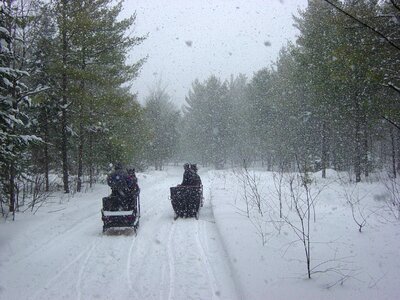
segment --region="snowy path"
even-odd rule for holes
[[[66,205],[61,205],[62,210],[55,212],[57,203],[51,208],[44,208],[35,216],[21,216],[21,220],[13,223],[2,224],[0,235],[0,299],[192,299],[236,299],[237,292],[231,276],[231,269],[217,230],[209,200],[205,198],[205,204],[200,213],[200,219],[183,219],[173,220],[173,211],[168,199],[169,187],[181,182],[181,168],[140,176],[141,190],[142,216],[137,237],[129,230],[111,231],[103,235],[100,215],[101,197],[108,193],[108,187],[98,186],[94,192],[81,195],[74,198]],[[15,236],[6,235],[7,227],[20,226]]]

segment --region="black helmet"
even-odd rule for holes
[[[195,172],[197,172],[198,168],[197,169],[197,164],[191,164],[191,169]]]
[[[190,168],[190,164],[189,163],[185,163],[183,166],[185,170],[191,169]]]
[[[114,169],[117,170],[121,170],[123,167],[121,162],[116,162],[114,166]]]

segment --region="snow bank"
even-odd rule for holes
[[[353,185],[342,186],[334,180],[337,174],[329,171],[326,180],[319,180],[314,189],[323,188],[316,204],[316,221],[311,222],[310,239],[312,243],[311,250],[311,267],[316,268],[311,280],[307,279],[304,248],[288,224],[279,224],[278,214],[272,211],[275,206],[271,204],[270,211],[265,211],[264,218],[247,218],[246,207],[243,197],[243,189],[236,175],[230,171],[210,171],[209,176],[209,196],[212,202],[216,223],[220,232],[234,270],[240,282],[244,299],[397,299],[400,292],[400,262],[397,255],[400,244],[400,224],[388,213],[385,203],[381,200],[385,192],[381,184],[360,183],[355,189]],[[271,203],[277,201],[274,191],[273,173],[256,171],[255,175],[260,177],[260,186],[264,200]],[[350,207],[346,202],[346,193],[355,195],[361,200],[355,214],[362,211],[367,218],[367,223],[361,234],[353,219]],[[262,244],[262,231],[265,244]]]

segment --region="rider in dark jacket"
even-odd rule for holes
[[[132,192],[134,195],[138,195],[140,193],[140,189],[138,184],[138,180],[136,176],[135,169],[133,168],[127,170],[128,175],[131,181],[131,186],[129,187]]]
[[[190,168],[192,171],[192,185],[195,186],[201,186],[202,184],[200,176],[197,173],[197,171],[198,169],[196,164],[191,164]]]
[[[185,163],[184,165],[184,169],[183,180],[181,185],[184,186],[188,186],[192,185],[192,179],[193,173],[191,169],[190,170],[190,165],[189,163]]]
[[[197,165],[195,164],[191,164],[185,163],[184,166],[185,172],[184,170],[183,180],[181,185],[186,186],[201,186],[201,181],[200,177],[197,173]]]
[[[193,170],[193,185],[201,188],[200,191],[200,206],[203,207],[203,200],[204,202],[202,187],[202,182],[200,177],[197,173],[197,171],[198,169],[196,164],[192,164],[191,167],[192,172]]]
[[[128,175],[128,174],[124,168],[123,168],[121,163],[116,163],[114,167],[114,171],[110,174],[108,175],[107,180],[108,185],[111,187],[112,191],[112,195],[117,196],[126,196],[126,195],[129,191],[129,187],[133,185],[132,180]]]

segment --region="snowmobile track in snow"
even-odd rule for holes
[[[206,252],[202,243],[200,239],[199,228],[199,223],[200,221],[202,225],[202,229],[204,228],[204,221],[199,220],[196,225],[196,240],[198,248],[199,248],[203,263],[207,272],[209,285],[211,288],[213,297],[217,294],[218,290],[217,286],[214,284],[217,282],[215,277],[210,263],[206,254]],[[204,244],[207,239],[205,230],[201,230],[203,232],[203,236],[205,241],[203,242]]]
[[[99,214],[98,212],[89,214],[84,218],[82,218],[78,220],[73,223],[67,228],[61,232],[57,233],[55,236],[50,238],[32,250],[31,248],[26,248],[28,249],[24,252],[29,252],[27,253],[23,253],[19,256],[15,258],[15,259],[5,263],[6,264],[14,264],[17,262],[28,259],[41,250],[43,250],[46,246],[46,250],[47,249],[53,246],[57,246],[58,241],[59,242],[60,238],[65,237],[65,235],[72,233],[78,230],[81,230],[80,225],[87,221],[89,218],[93,218]]]
[[[172,238],[175,232],[175,223],[173,223],[171,227],[170,232],[168,238],[167,250],[168,256],[167,254],[168,259],[169,275],[169,284],[168,289],[169,287],[168,298],[169,300],[173,300],[174,298],[174,286],[175,278],[174,257],[172,249]]]
[[[107,186],[100,186],[96,193],[87,194],[78,201],[66,203],[67,209],[50,214],[42,214],[43,219],[36,218],[35,226],[31,227],[9,245],[9,252],[18,245],[18,251],[6,257],[10,260],[3,260],[2,265],[7,267],[1,274],[5,281],[6,290],[0,291],[2,299],[34,299],[38,300],[55,299],[164,299],[172,300],[191,299],[236,299],[235,289],[230,276],[229,263],[224,256],[208,198],[201,211],[200,218],[180,218],[174,222],[174,212],[168,197],[169,188],[181,180],[181,170],[176,173],[155,173],[156,179],[150,177],[142,183],[142,212],[139,231],[136,236],[131,230],[116,228],[102,234],[101,207],[101,199],[108,191]],[[28,296],[27,291],[34,291]]]
[[[86,265],[93,252],[93,251],[98,241],[93,241],[90,246],[86,248],[82,251],[73,259],[66,264],[65,264],[63,268],[41,288],[36,292],[32,298],[35,299],[40,299],[42,298],[38,298],[43,291],[48,289],[55,282],[70,268],[81,260],[81,258],[85,256],[85,254],[87,255],[85,261]],[[78,289],[81,283],[81,278],[79,275],[78,280],[76,285],[77,289]],[[79,273],[83,272],[83,270],[85,266],[85,263],[81,268]]]
[[[83,264],[80,268],[78,278],[76,285],[77,299],[80,300],[81,298],[81,285],[84,272],[90,258],[94,252],[97,244],[98,244],[99,241],[94,241],[96,242],[93,242],[91,247],[89,251],[88,252]]]

